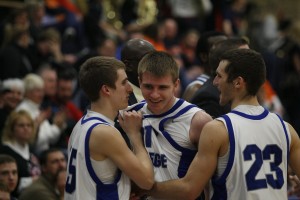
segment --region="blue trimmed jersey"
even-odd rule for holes
[[[227,129],[230,143],[229,153],[227,165],[221,174],[217,178],[216,174],[212,179],[211,182],[210,199],[220,199],[224,200],[229,199],[237,199],[250,200],[263,199],[282,200],[287,199],[287,182],[288,160],[290,145],[290,141],[291,137],[286,124],[280,117],[275,114],[271,113],[262,107],[258,106],[241,105],[237,107],[229,113],[217,119],[223,122]]]
[[[136,104],[130,107],[129,110],[141,110],[143,114],[143,134],[144,144],[152,161],[154,167],[155,181],[159,182],[173,179],[177,179],[184,176],[198,149],[190,142],[189,133],[191,121],[196,112],[201,110],[196,106],[181,99],[176,99],[175,103],[171,109],[163,114],[157,115],[152,114],[147,108],[147,103],[144,102]]]
[[[202,74],[199,76],[193,81],[188,85],[188,87],[192,85],[197,84],[203,85],[203,84],[211,77],[205,74]]]
[[[112,126],[114,122],[100,114],[89,110],[77,123],[73,130],[69,141],[68,150],[68,159],[67,176],[64,200],[81,200],[85,199],[108,200],[122,200],[129,199],[131,187],[129,178],[119,170],[115,164],[110,159],[106,159],[102,161],[98,161],[91,159],[89,149],[89,139],[93,128],[99,125]]]

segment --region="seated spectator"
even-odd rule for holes
[[[68,141],[70,135],[74,127],[77,122],[83,116],[83,112],[72,102],[72,100],[75,88],[76,73],[74,69],[70,68],[68,68],[58,73],[57,87],[57,91],[55,100],[51,107],[52,111],[55,115],[55,112],[62,112],[65,114],[66,120],[65,118],[66,126],[59,139],[55,146],[66,150],[67,149]]]
[[[77,59],[75,55],[73,54],[67,54],[62,51],[62,41],[60,33],[55,29],[53,28],[48,28],[40,32],[38,36],[34,46],[33,46],[31,51],[32,57],[32,61],[33,65],[37,68],[43,64],[45,63],[49,63],[57,70],[69,65],[75,63],[76,59]]]
[[[18,171],[18,175],[19,179],[17,188],[12,192],[12,195],[17,197],[23,189],[29,186],[40,174],[40,168],[38,160],[31,149],[31,145],[35,139],[36,133],[34,122],[28,112],[22,110],[17,112],[13,111],[8,117],[3,130],[3,137],[2,135],[3,146],[0,147],[0,152],[12,156],[16,160]]]
[[[61,188],[57,188],[56,183],[58,179],[58,176],[62,170],[65,171],[66,169],[66,160],[64,154],[60,150],[56,149],[50,149],[43,152],[40,157],[41,168],[42,170],[42,175],[31,185],[22,192],[18,200],[31,200],[33,196],[37,199],[50,200],[60,200],[61,192]],[[64,183],[65,181],[67,179],[64,179]]]
[[[41,106],[43,108],[41,109],[49,107],[51,104],[55,99],[57,87],[57,73],[55,69],[49,64],[44,64],[38,69],[37,74],[43,79],[44,83],[44,96],[43,101]]]
[[[16,189],[18,180],[18,172],[16,160],[12,157],[8,155],[4,154],[0,154],[0,183],[4,183],[7,187],[8,191],[10,195],[10,200],[15,200],[17,199],[10,194]],[[1,198],[1,194],[0,197],[1,200],[3,197]],[[1,188],[0,190],[1,192]]]
[[[30,48],[30,35],[29,31],[27,27],[23,27],[13,26],[10,34],[11,38],[7,42],[0,50],[0,61],[1,65],[0,72],[0,79],[2,80],[10,78],[21,78],[30,72],[34,71],[34,66],[32,62]]]
[[[1,103],[0,108],[0,140],[1,142],[2,130],[7,117],[10,113],[10,112],[14,110],[22,100],[23,98],[24,92],[24,88],[23,81],[20,79],[15,78],[11,78],[3,81],[0,90],[0,99]]]
[[[31,117],[35,122],[38,131],[37,134],[37,139],[35,143],[35,153],[39,154],[50,147],[50,144],[55,144],[57,141],[63,129],[64,125],[64,119],[65,121],[64,113],[58,111],[53,118],[53,124],[50,123],[48,119],[52,112],[50,107],[44,110],[39,109],[44,96],[44,83],[41,77],[37,75],[33,74],[28,74],[24,79],[25,93],[25,97],[16,110],[24,110],[30,113]]]

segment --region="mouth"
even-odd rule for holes
[[[147,100],[153,103],[158,103],[162,101],[161,99],[150,99],[152,98],[149,99]]]

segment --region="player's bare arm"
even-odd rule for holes
[[[208,123],[204,126],[200,136],[198,151],[192,163],[191,164],[187,173],[183,178],[177,180],[173,180],[164,182],[155,183],[153,188],[151,191],[151,195],[157,197],[167,199],[194,199],[198,197],[215,171],[217,164],[217,159],[220,154],[220,152],[225,151],[228,140],[226,129],[222,123],[214,120]]]
[[[204,111],[198,111],[194,116],[192,119],[189,133],[190,139],[192,143],[196,146],[198,146],[199,138],[200,138],[200,134],[205,124],[209,122],[210,121],[212,121],[212,117]]]
[[[290,132],[291,137],[290,154],[290,159],[289,163],[294,173],[296,173],[297,176],[300,177],[300,158],[299,160],[300,154],[300,140],[298,135],[294,128],[289,124],[288,123],[288,128]]]
[[[102,160],[106,158],[110,158],[118,167],[122,171],[140,187],[144,189],[150,189],[152,186],[154,181],[153,178],[153,171],[151,162],[146,151],[142,149],[138,149],[140,156],[137,156],[128,148],[126,143],[121,135],[118,130],[113,127],[101,125],[94,128],[91,135],[90,141],[89,141],[91,157],[96,160]],[[144,164],[147,163],[148,165]]]

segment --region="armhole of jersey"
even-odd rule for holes
[[[85,146],[84,144],[85,152],[85,159],[87,168],[90,176],[96,184],[101,186],[106,185],[102,183],[102,182],[98,177],[95,172],[92,166],[91,159],[90,159],[89,142],[90,136],[93,129],[95,127],[100,124],[105,124],[110,125],[106,123],[94,123],[88,130],[85,139]],[[121,176],[121,172],[118,168],[116,179],[115,177],[114,184],[115,184],[120,180]],[[110,184],[105,184],[108,185]]]
[[[93,128],[102,123],[96,123],[92,125],[88,130],[85,138],[85,142],[84,146],[85,150],[85,156],[86,166],[88,170],[90,176],[97,185],[103,185],[103,184],[99,178],[97,176],[94,170],[93,169],[90,157],[89,142],[90,136],[93,129]]]
[[[170,135],[169,133],[164,130],[164,123],[169,120],[172,119],[174,119],[185,113],[196,106],[192,104],[190,104],[182,109],[174,115],[163,119],[159,124],[159,129],[164,136],[173,147],[179,151],[183,152],[184,151],[193,151],[194,153],[194,150],[189,150],[191,149],[184,148],[177,144]]]
[[[287,145],[287,153],[286,151],[287,155],[287,163],[289,162],[289,158],[290,146],[290,139],[289,139],[290,137],[288,135],[287,128],[282,118],[277,114],[276,114],[279,119],[281,123],[282,124],[286,139]]]
[[[232,125],[230,118],[226,115],[223,115],[222,117],[225,121],[227,128],[229,139],[230,147],[229,152],[229,156],[227,165],[223,173],[220,177],[218,181],[220,183],[225,183],[226,181],[226,179],[230,172],[233,165],[235,152],[235,140],[234,133]]]

